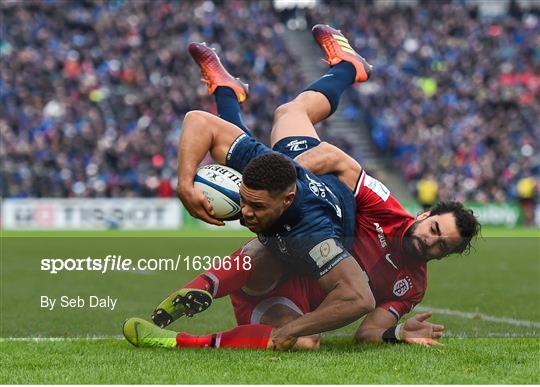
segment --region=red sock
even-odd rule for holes
[[[212,269],[200,275],[183,287],[186,288],[192,288],[205,290],[209,292],[216,298],[220,298],[228,295],[242,288],[247,282],[251,274],[251,265],[244,265],[246,255],[242,254],[242,248],[230,255],[230,260],[227,264],[223,263],[219,269]],[[244,268],[248,266],[248,271]]]
[[[270,339],[270,335],[272,330],[272,326],[260,324],[252,324],[250,325],[242,325],[230,330],[216,334],[215,348],[248,348],[267,349],[267,346]]]
[[[179,332],[176,337],[176,343],[177,347],[196,348],[201,348],[208,347],[212,345],[213,334],[199,336],[191,335],[187,333],[183,332]]]
[[[183,288],[199,289],[207,291],[211,293],[213,293],[213,289],[214,287],[213,283],[204,273],[196,277],[190,282],[183,286]]]
[[[199,348],[205,347],[224,348],[245,348],[266,349],[269,341],[272,328],[270,325],[256,324],[239,326],[230,330],[214,334],[196,336],[181,332],[177,334],[176,341],[178,347]]]

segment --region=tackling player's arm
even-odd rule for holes
[[[298,318],[275,330],[272,336],[275,349],[289,349],[297,338],[301,336],[307,336],[339,328],[351,323],[375,308],[375,301],[368,284],[367,276],[352,257],[348,256],[340,262],[330,271],[319,279],[321,286],[329,293],[317,309]]]
[[[242,130],[234,125],[212,114],[202,111],[190,111],[185,116],[182,127],[182,132],[178,148],[178,176],[177,195],[191,215],[206,222],[217,225],[225,224],[212,217],[213,210],[211,205],[200,190],[194,189],[193,184],[197,168],[205,156],[209,151],[215,161],[220,164],[225,164],[226,156],[234,140],[243,134]]]
[[[399,324],[395,316],[385,309],[378,306],[375,310],[368,314],[361,324],[356,333],[355,338],[357,342],[401,342],[431,346],[439,345],[441,344],[436,340],[443,336],[444,326],[427,321],[432,313],[428,312],[418,314],[407,320],[403,323]]]
[[[318,145],[294,158],[300,165],[317,175],[332,173],[337,175],[339,179],[353,191],[355,188],[362,169],[359,163],[340,149],[326,142],[322,142]]]

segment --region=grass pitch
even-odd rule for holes
[[[141,257],[169,256],[175,254],[228,254],[250,235],[243,232],[204,232],[205,238],[196,237],[202,231],[188,230],[178,239],[179,232],[142,233],[138,232],[2,233],[1,300],[0,383],[144,383],[251,384],[288,383],[540,383],[540,242],[538,229],[486,229],[474,252],[465,257],[453,257],[429,264],[429,286],[425,301],[418,307],[435,310],[432,320],[445,324],[447,333],[443,347],[429,348],[401,345],[353,345],[351,339],[357,323],[324,335],[321,350],[313,352],[301,351],[284,353],[242,350],[172,350],[136,349],[121,338],[121,324],[125,318],[133,316],[146,317],[166,293],[194,276],[197,272],[183,268],[177,271],[96,273],[87,271],[50,274],[39,269],[42,257],[101,256],[107,253]],[[172,329],[203,333],[227,329],[235,325],[229,299],[216,300],[208,312],[173,323]],[[118,304],[114,311],[83,308],[44,310],[39,303],[39,297],[45,294],[52,297],[98,294],[118,297]]]

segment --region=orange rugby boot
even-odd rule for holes
[[[204,43],[189,43],[189,52],[195,61],[200,67],[203,77],[202,81],[208,85],[208,91],[210,95],[214,94],[217,87],[222,86],[231,88],[235,93],[240,104],[248,99],[249,85],[244,83],[240,79],[232,76],[224,67],[214,49],[210,48]]]
[[[312,29],[312,33],[314,38],[325,54],[327,63],[331,66],[333,66],[343,61],[347,61],[354,65],[356,72],[356,76],[355,81],[359,83],[367,81],[369,78],[372,70],[372,66],[352,48],[347,39],[341,32],[327,25],[317,24]]]

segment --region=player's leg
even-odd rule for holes
[[[243,348],[266,349],[272,348],[270,337],[272,330],[271,325],[257,324],[246,325],[236,327],[230,330],[202,335],[194,335],[184,332],[176,332],[169,330],[160,328],[145,320],[138,318],[130,318],[124,322],[123,329],[124,337],[132,344],[137,347],[185,348]]]
[[[283,281],[274,289],[263,295],[256,296],[240,290],[230,295],[238,325],[257,324],[263,324],[278,328],[314,309],[325,299],[326,293],[313,278],[295,275]],[[318,349],[320,342],[320,334],[298,338],[293,348],[301,349]]]
[[[322,301],[326,294],[315,280],[306,277],[294,276],[283,282],[264,296],[253,296],[239,290],[230,295],[239,326],[230,330],[203,335],[194,335],[184,332],[176,332],[159,328],[142,319],[134,318],[128,320],[124,323],[123,330],[124,335],[129,342],[138,347],[166,347],[170,348],[184,347],[243,348],[272,349],[273,345],[271,337],[274,328],[278,328],[317,307]],[[318,349],[320,342],[320,335],[314,335],[299,338],[292,348],[305,349]]]
[[[266,248],[257,240],[257,239],[253,239],[231,255],[231,262],[237,262],[237,265],[225,266],[218,268],[213,268],[199,275],[179,289],[171,293],[157,306],[151,317],[155,324],[163,328],[184,315],[191,316],[207,309],[211,304],[214,298],[220,298],[228,295],[242,288],[255,294],[268,291],[278,283],[284,272],[281,262],[274,259]]]
[[[331,67],[326,74],[311,84],[297,97],[292,101],[281,106],[276,109],[272,131],[271,140],[273,146],[283,138],[296,136],[319,138],[313,125],[331,115],[337,109],[340,97],[345,90],[355,82],[365,82],[369,77],[372,68],[365,60],[352,49],[347,40],[340,32],[328,26],[316,25],[312,31],[315,39],[324,52],[328,63]]]
[[[252,135],[243,120],[239,104],[248,99],[248,85],[241,82],[239,78],[234,78],[224,67],[215,51],[209,47],[204,43],[191,43],[188,50],[200,69],[203,77],[202,81],[208,85],[208,91],[210,95],[214,95],[217,107],[219,117],[237,126],[250,136]]]
[[[275,328],[281,327],[293,320],[298,318],[304,313],[300,313],[297,308],[293,308],[289,305],[277,304],[268,309],[261,317],[260,322],[262,324],[269,325]],[[321,336],[319,333],[314,335],[299,337],[296,341],[292,349],[319,349]]]
[[[123,326],[123,333],[125,338],[133,345],[137,347],[182,348],[206,348],[249,349],[258,349],[265,350],[274,348],[271,336],[274,328],[270,325],[262,324],[256,324],[242,325],[229,330],[213,333],[201,335],[195,335],[184,332],[177,332],[160,328],[140,318],[131,318],[126,320]],[[290,348],[303,349],[317,349],[320,343],[320,339],[319,335],[314,335],[307,337],[302,337],[297,339],[295,344]]]

